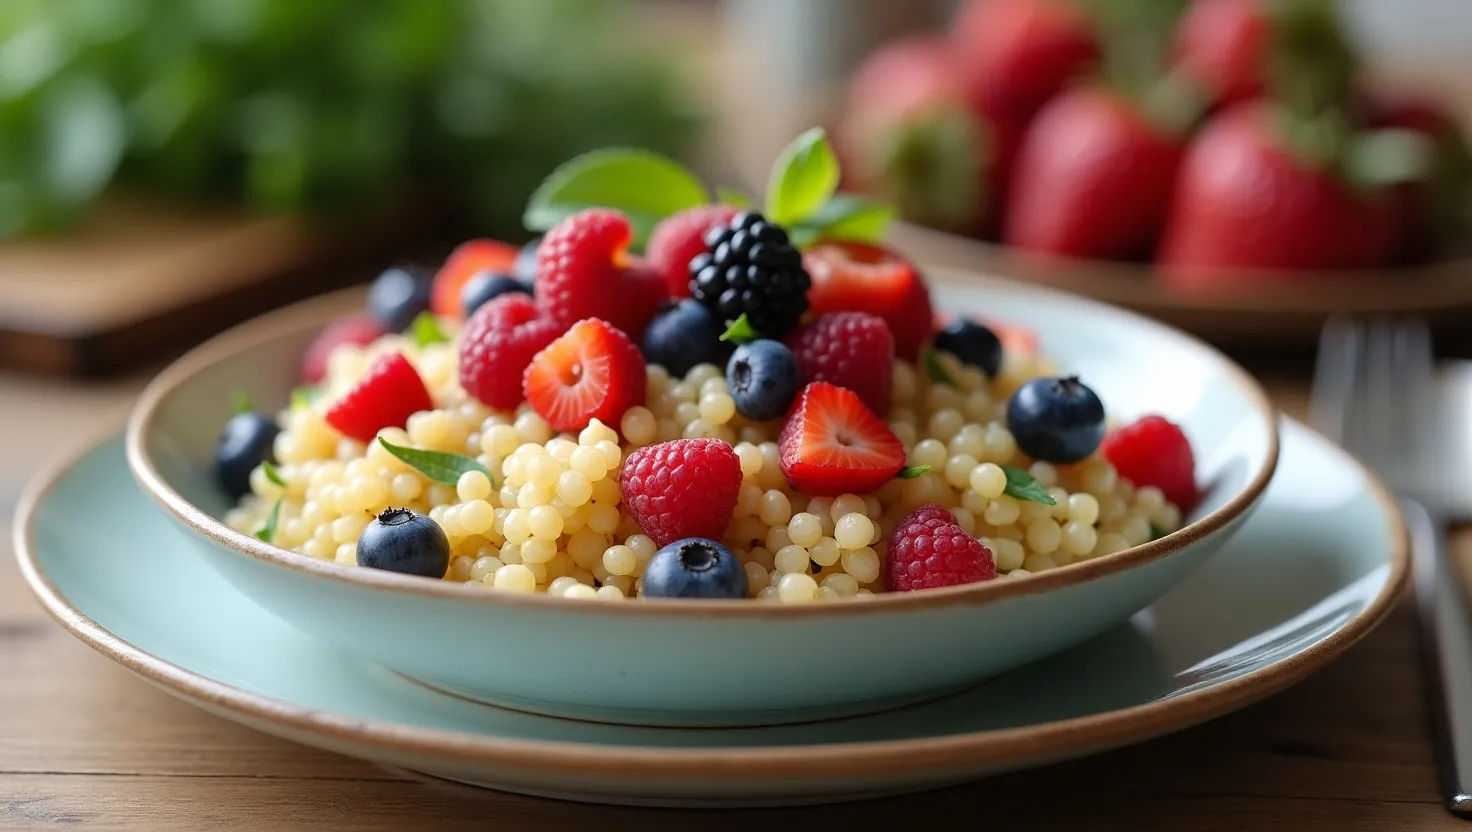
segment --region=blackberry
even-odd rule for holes
[[[713,310],[728,325],[744,314],[755,329],[766,338],[779,338],[794,327],[808,308],[807,293],[811,285],[810,277],[803,267],[801,254],[791,243],[784,229],[754,211],[735,214],[728,224],[713,227],[705,237],[707,251],[690,260],[691,292],[694,298]]]

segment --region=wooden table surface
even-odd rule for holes
[[[1410,832],[1464,828],[1440,807],[1422,697],[1414,619],[1407,604],[1337,663],[1291,690],[1215,722],[1152,742],[1087,759],[934,792],[863,803],[798,809],[703,812],[598,807],[516,796],[439,782],[287,743],[206,714],[146,684],[71,637],[43,613],[21,581],[10,553],[9,518],[21,484],[67,439],[119,420],[142,379],[87,386],[0,375],[0,828],[179,829],[359,830],[493,828],[503,830],[796,827],[816,828],[867,820],[899,826],[919,820],[937,829],[947,820],[987,829],[1231,830]],[[1285,411],[1302,413],[1302,387],[1291,383],[1272,385]]]

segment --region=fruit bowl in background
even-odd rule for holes
[[[165,508],[199,555],[257,603],[304,631],[358,657],[455,693],[524,710],[609,722],[696,725],[770,724],[864,712],[937,695],[1057,652],[1106,630],[1150,603],[1205,561],[1241,527],[1274,474],[1278,450],[1277,418],[1260,388],[1240,369],[1209,347],[1166,327],[1089,300],[951,270],[936,270],[931,284],[938,307],[961,313],[980,313],[1038,331],[1047,355],[1088,379],[1118,419],[1158,412],[1182,425],[1198,452],[1198,475],[1206,490],[1184,528],[1150,543],[1028,577],[810,606],[703,600],[602,603],[499,592],[337,564],[277,548],[220,523],[229,501],[213,483],[211,460],[215,438],[237,389],[269,408],[287,403],[301,352],[324,325],[362,301],[357,294],[330,296],[263,317],[207,343],[168,369],[146,390],[129,423],[128,463],[145,490]],[[445,633],[484,634],[468,641],[445,639]]]

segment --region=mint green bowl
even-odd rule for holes
[[[211,453],[218,430],[230,413],[232,391],[243,390],[263,406],[285,406],[302,349],[326,322],[359,305],[356,293],[329,296],[267,315],[206,343],[167,369],[146,390],[129,421],[128,462],[141,487],[171,514],[198,554],[256,603],[312,636],[424,683],[497,705],[575,718],[654,725],[744,725],[801,721],[871,711],[943,694],[1070,647],[1113,626],[1148,605],[1212,555],[1241,527],[1271,479],[1278,456],[1277,419],[1265,395],[1243,370],[1192,337],[1123,311],[1062,293],[945,271],[932,284],[939,308],[1012,321],[1040,332],[1048,355],[1089,381],[1116,419],[1160,412],[1183,425],[1196,447],[1205,496],[1183,529],[1140,547],[1026,577],[929,591],[799,606],[733,601],[591,602],[493,591],[316,560],[260,542],[219,522],[228,504],[212,482]]]

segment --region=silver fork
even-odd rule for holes
[[[1435,368],[1429,330],[1423,320],[1358,322],[1336,318],[1323,328],[1310,400],[1310,418],[1317,428],[1378,472],[1400,498],[1412,542],[1415,598],[1420,622],[1425,678],[1444,800],[1449,811],[1472,818],[1472,788],[1466,779],[1472,775],[1472,618],[1444,542],[1448,504],[1434,489],[1436,471],[1461,462],[1444,458],[1446,444],[1437,442]]]

